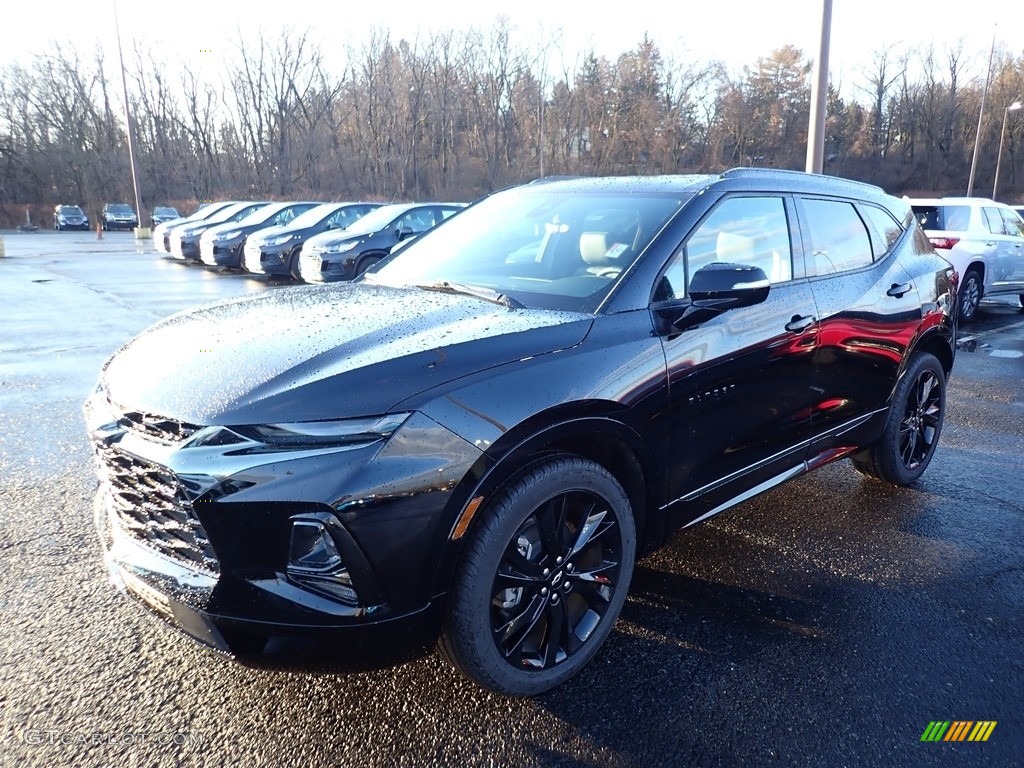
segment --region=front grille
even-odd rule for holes
[[[123,414],[119,424],[125,427],[144,434],[166,443],[176,443],[186,439],[203,427],[200,426],[162,417],[147,413],[130,411]]]
[[[219,564],[202,525],[195,513],[178,479],[167,469],[109,447],[99,449],[99,457],[114,511],[122,528],[139,541],[163,555],[190,567],[212,574],[219,574]]]

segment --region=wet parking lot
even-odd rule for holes
[[[162,317],[197,304],[264,290],[288,290],[288,283],[213,272],[159,257],[127,233],[5,233],[0,271],[0,765],[145,765],[560,766],[777,765],[822,766],[1019,765],[1024,749],[1024,371],[1024,315],[1013,301],[986,304],[977,323],[962,330],[941,444],[931,467],[915,488],[895,489],[862,480],[845,461],[826,467],[678,535],[668,547],[638,563],[630,598],[608,643],[580,677],[535,700],[511,700],[476,689],[431,653],[352,645],[243,665],[193,643],[114,590],[106,581],[92,527],[93,470],[80,410],[104,360],[124,341]],[[931,721],[996,721],[986,742],[921,742]]]

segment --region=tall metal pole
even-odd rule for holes
[[[971,166],[967,191],[967,198],[972,196],[978,156],[983,117],[986,99],[991,77],[992,67],[996,37],[997,23],[994,31],[987,71],[985,85],[982,96]]]
[[[1001,164],[1001,156],[1004,143],[1004,139],[1008,115],[1010,111],[1014,111],[1020,109],[1022,105],[1020,101],[1016,101],[1004,109],[1004,115],[1001,126],[999,147],[997,155],[997,163],[995,171],[995,175],[993,184],[992,199],[995,201]]]
[[[812,83],[809,128],[806,155],[805,171],[809,173],[821,173],[823,168],[829,61],[830,33],[832,9],[832,0],[823,0],[822,24],[819,53],[814,66],[815,77]]]
[[[133,134],[126,75],[120,34],[116,0],[112,0],[114,13],[122,82],[124,95],[124,104],[126,120],[127,138],[136,212],[138,220],[137,229],[142,228],[143,214],[139,189],[137,167],[134,149]]]

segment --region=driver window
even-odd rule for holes
[[[792,280],[792,254],[784,201],[781,197],[759,196],[755,197],[731,197],[724,200],[706,217],[672,259],[657,284],[654,300],[659,301],[682,298],[695,272],[701,268],[715,262],[734,263],[760,267],[773,284]]]

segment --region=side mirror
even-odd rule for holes
[[[409,227],[400,227],[396,229],[396,239],[400,241],[404,239],[413,235],[413,230]]]
[[[747,265],[716,262],[705,266],[693,274],[688,293],[694,305],[712,307],[721,311],[758,304],[766,300],[769,294],[770,282],[764,271],[758,267]]]
[[[716,262],[703,267],[694,274],[690,284],[688,297],[681,300],[668,302],[656,308],[661,333],[674,333],[705,323],[726,310],[755,305],[766,300],[770,289],[770,282],[762,269],[754,266]]]

